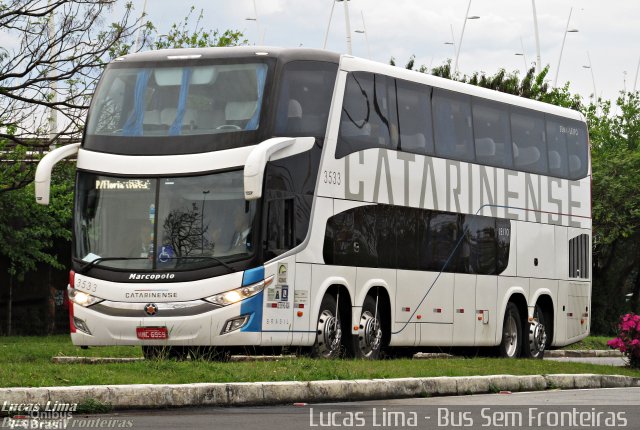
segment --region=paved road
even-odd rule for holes
[[[112,423],[130,423],[133,429],[159,430],[168,429],[294,430],[321,427],[401,428],[404,421],[405,428],[442,429],[458,428],[467,424],[467,428],[481,428],[484,424],[489,428],[546,429],[559,428],[559,420],[564,419],[564,427],[579,429],[603,428],[612,423],[619,427],[640,429],[640,388],[624,389],[577,390],[430,398],[297,406],[253,407],[239,408],[193,408],[153,411],[132,411],[86,417],[76,416],[68,428],[96,428],[88,421],[82,427],[82,420],[106,420]],[[579,419],[584,420],[576,426],[570,427]],[[613,420],[606,424],[605,419]]]

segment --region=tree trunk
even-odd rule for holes
[[[52,282],[52,269],[49,265],[48,271],[47,288],[48,292],[47,309],[47,334],[51,335],[55,332],[56,318],[56,296],[57,290],[53,287]]]
[[[11,336],[12,334],[12,297],[13,281],[13,277],[14,276],[10,275],[9,282],[9,291],[7,307],[7,336]]]

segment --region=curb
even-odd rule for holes
[[[80,404],[90,399],[116,409],[140,409],[197,406],[245,406],[350,401],[496,393],[503,391],[540,391],[548,389],[571,389],[640,387],[640,378],[617,375],[575,374],[553,374],[524,376],[502,375],[462,377],[438,377],[360,380],[333,380],[301,382],[211,383],[160,385],[147,384],[32,388],[0,388],[0,400],[15,404],[45,404],[49,401],[53,403]]]
[[[580,358],[589,357],[623,357],[623,355],[620,351],[614,350],[546,350],[545,353],[545,357],[553,358],[562,357],[576,357]]]

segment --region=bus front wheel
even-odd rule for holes
[[[521,348],[522,326],[519,312],[517,307],[514,303],[509,302],[506,307],[503,324],[502,333],[502,339],[499,348],[499,356],[506,358],[516,358],[520,356]]]

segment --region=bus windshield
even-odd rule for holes
[[[106,70],[94,98],[90,112],[87,134],[99,136],[173,136],[210,134],[258,129],[268,65],[261,63],[244,63],[175,67],[111,67]]]
[[[84,172],[78,173],[76,201],[74,258],[83,264],[125,270],[161,271],[170,270],[190,270],[220,265],[250,257],[253,253],[252,228],[256,210],[256,203],[244,201],[242,170],[200,176],[153,178],[124,178],[105,176]]]

